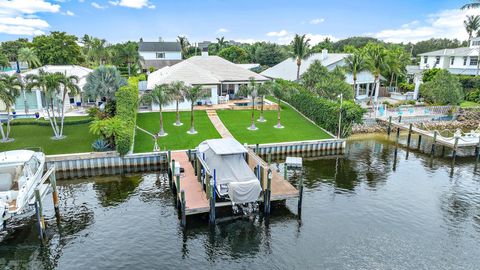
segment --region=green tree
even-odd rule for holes
[[[329,72],[327,68],[323,66],[319,60],[315,60],[310,66],[307,70],[302,76],[301,85],[313,93],[316,93],[319,97],[332,100],[336,99],[338,95],[343,94],[345,99],[353,99],[353,93],[349,84],[345,82],[346,77],[343,71],[338,67],[333,70],[334,71]]]
[[[20,67],[19,58],[18,59],[20,49],[21,49],[27,46],[29,40],[25,39],[17,39],[19,40],[11,41],[7,41],[3,42],[1,46],[3,54],[6,55],[9,60],[9,61],[16,62],[17,73],[21,72],[20,71]]]
[[[125,128],[124,124],[121,120],[116,117],[110,117],[112,118],[101,119],[97,119],[90,124],[89,129],[90,133],[97,135],[101,135],[108,143],[109,148],[115,147],[115,138],[123,132]]]
[[[179,103],[184,101],[184,94],[186,87],[185,83],[182,81],[173,81],[175,82],[171,82],[168,86],[168,91],[169,93],[172,97],[176,104],[176,122],[173,124],[176,126],[180,126],[184,124],[180,122]]]
[[[302,61],[303,60],[307,59],[310,54],[309,50],[310,46],[309,44],[310,40],[311,39],[307,38],[305,34],[301,36],[297,34],[296,34],[291,44],[292,50],[290,54],[291,54],[291,58],[295,59],[297,66],[297,81],[300,80],[300,69]]]
[[[411,55],[405,51],[403,47],[394,45],[389,47],[386,51],[386,55],[385,59],[386,69],[382,72],[384,72],[384,76],[389,78],[389,87],[392,88],[394,81],[396,86],[398,85],[398,78],[406,77],[406,66],[410,63]]]
[[[353,53],[352,53],[347,57],[345,59],[345,69],[348,73],[352,74],[353,80],[353,93],[357,92],[356,91],[358,75],[359,73],[364,71],[367,70],[367,63],[364,55],[361,50],[355,49],[354,49]]]
[[[97,68],[87,76],[86,83],[83,89],[86,95],[92,98],[99,98],[108,103],[110,101],[115,100],[115,93],[123,86],[127,85],[126,79],[122,77],[119,71],[115,67],[111,66],[101,66]]]
[[[165,84],[161,84],[163,85],[158,85],[154,87],[154,89],[148,93],[144,95],[143,99],[148,102],[152,102],[159,105],[159,131],[157,135],[160,137],[166,136],[169,134],[164,131],[163,110],[163,106],[167,105],[174,100],[172,96],[169,92],[169,86]]]
[[[467,18],[468,19],[464,20],[464,26],[469,36],[469,40],[471,40],[473,36],[473,33],[478,31],[480,27],[480,16],[476,15],[467,16]]]
[[[38,57],[43,64],[62,65],[73,65],[82,63],[85,60],[82,53],[81,47],[77,44],[78,38],[73,35],[69,35],[64,32],[53,31],[49,35],[45,35],[35,36],[33,39],[32,45],[36,52]]]
[[[260,116],[258,120],[256,121],[261,122],[265,122],[267,121],[264,116],[264,103],[265,96],[270,94],[271,87],[269,87],[268,82],[263,84],[258,84],[257,90],[257,94],[259,98],[260,96],[260,108],[261,108],[260,112]]]
[[[458,105],[462,101],[464,96],[461,84],[457,76],[451,74],[445,70],[440,70],[433,78],[432,80],[422,84],[420,88],[420,93],[423,98],[428,102],[437,104],[442,105]]]
[[[191,126],[188,132],[187,133],[192,135],[198,133],[195,129],[194,120],[194,110],[195,102],[206,95],[207,91],[200,85],[198,86],[189,86],[185,88],[185,98],[186,100],[191,102]]]
[[[131,42],[127,42],[123,47],[120,52],[119,55],[123,61],[127,64],[128,70],[128,75],[130,78],[131,74],[131,68],[132,64],[136,64],[138,62],[139,58],[138,47],[137,43]]]
[[[252,100],[251,113],[251,123],[250,127],[247,128],[250,130],[257,130],[257,126],[256,128],[255,123],[254,117],[255,118],[254,114],[255,110],[255,101],[258,95],[258,89],[259,85],[255,80],[252,76],[248,85],[242,85],[239,90],[239,95],[245,96],[246,97],[250,96]]]
[[[372,97],[375,96],[375,101],[377,101],[380,85],[380,77],[382,72],[388,68],[386,63],[386,59],[387,53],[385,49],[382,45],[373,43],[368,43],[364,49],[366,54],[369,68],[370,72],[374,75],[374,93],[372,93],[370,97],[370,101],[372,101]]]
[[[441,70],[440,68],[434,68],[430,69],[423,71],[422,77],[422,81],[424,82],[428,82],[432,80]]]
[[[177,39],[180,45],[182,53],[182,58],[185,59],[188,54],[189,50],[190,44],[187,38],[188,37],[182,36],[178,36]]]
[[[265,87],[269,88],[269,93],[273,95],[277,100],[277,124],[273,127],[278,128],[283,128],[285,127],[281,125],[281,104],[282,100],[285,100],[289,98],[292,94],[297,92],[296,88],[285,85],[283,85],[277,81],[270,81],[265,83]]]
[[[351,37],[335,42],[333,45],[334,48],[333,51],[342,52],[347,52],[346,47],[352,47],[358,49],[360,49],[364,47],[369,43],[385,44],[384,43],[384,42],[375,38],[369,37]]]
[[[42,64],[41,63],[34,50],[34,49],[26,47],[20,49],[18,54],[18,58],[20,62],[25,62],[28,64],[29,68],[35,68],[40,66]]]
[[[471,3],[466,4],[462,6],[462,9],[473,9],[480,8],[480,0],[471,0]]]
[[[220,51],[228,46],[228,41],[226,41],[224,36],[223,36],[219,38],[216,38],[217,42],[215,44],[215,48],[217,53],[220,52]]]
[[[225,48],[224,48],[219,51],[218,56],[219,56],[225,59],[234,63],[247,63],[249,58],[249,56],[247,52],[243,49],[237,46],[230,46]]]
[[[0,120],[0,130],[2,137],[2,143],[13,141],[14,140],[9,137],[10,133],[10,125],[11,119],[10,114],[11,110],[15,103],[16,99],[20,94],[21,88],[22,88],[22,84],[18,77],[14,75],[0,74],[0,99],[4,104],[6,108],[7,116],[7,123],[6,130],[4,130],[3,124]]]
[[[313,92],[315,92],[317,84],[323,79],[329,76],[329,72],[327,68],[323,66],[321,62],[319,60],[315,60],[308,68],[303,74],[300,82],[302,86],[303,86],[307,89]]]
[[[260,43],[253,44],[257,47],[250,46],[255,49],[250,53],[251,58],[252,56],[251,62],[257,63],[261,65],[270,67],[274,66],[288,58],[287,52],[280,46],[274,43],[268,43],[264,42]]]
[[[0,51],[0,69],[4,69],[9,67],[10,65],[8,59],[8,57]]]
[[[331,40],[330,38],[326,37],[325,39],[314,46],[312,48],[312,52],[317,53],[321,52],[325,49],[331,52],[335,51],[334,50],[334,44]]]

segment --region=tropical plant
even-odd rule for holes
[[[6,109],[7,115],[7,123],[6,130],[4,130],[2,122],[0,120],[0,130],[2,137],[2,142],[9,142],[13,140],[9,137],[10,133],[10,125],[11,119],[10,114],[11,110],[15,103],[16,99],[20,94],[22,86],[21,81],[19,81],[17,76],[11,75],[11,76],[4,74],[0,74],[0,99],[4,104]]]
[[[32,45],[38,57],[43,64],[66,65],[78,64],[84,62],[84,58],[81,47],[77,43],[78,39],[76,36],[68,34],[64,32],[54,31],[47,35],[41,35],[33,37]]]
[[[290,53],[291,58],[292,58],[296,61],[297,67],[297,82],[300,78],[300,69],[302,61],[306,59],[310,54],[309,50],[310,46],[309,44],[310,40],[311,39],[307,38],[305,34],[301,36],[297,34],[296,34],[291,44],[292,50]]]
[[[364,47],[367,58],[369,69],[374,76],[374,92],[370,96],[370,104],[372,101],[372,97],[375,96],[375,101],[377,100],[379,92],[380,84],[380,80],[381,72],[387,69],[386,60],[387,53],[385,49],[382,45],[373,43],[369,43]]]
[[[224,36],[223,36],[219,38],[216,38],[217,42],[215,44],[215,49],[217,53],[221,51],[222,49],[227,47],[228,45],[228,41],[226,41]]]
[[[97,68],[87,76],[86,83],[83,89],[86,95],[92,98],[99,98],[107,103],[112,100],[115,100],[115,94],[120,87],[127,85],[126,79],[122,77],[119,71],[115,67],[111,66],[101,66]]]
[[[195,102],[206,95],[207,91],[200,85],[196,86],[189,86],[185,88],[185,99],[190,102],[191,102],[191,126],[188,132],[186,133],[190,134],[194,134],[199,133],[195,130],[194,119],[194,110]]]
[[[137,44],[132,42],[127,42],[123,47],[121,51],[120,52],[120,57],[126,64],[127,62],[128,70],[128,75],[130,78],[131,74],[131,66],[138,61],[139,54],[138,51]]]
[[[21,38],[13,41],[8,41],[2,42],[1,47],[3,54],[7,56],[8,60],[12,62],[16,62],[16,66],[17,72],[18,74],[20,71],[20,66],[19,57],[18,59],[20,49],[26,47],[29,40]]]
[[[424,83],[420,86],[420,95],[428,102],[443,105],[458,105],[462,101],[464,96],[461,84],[458,78],[454,75],[445,70],[440,70],[433,78],[432,80]]]
[[[250,127],[247,128],[250,130],[255,130],[259,129],[255,126],[254,114],[255,110],[255,99],[257,98],[258,94],[258,84],[253,77],[250,77],[250,83],[246,85],[242,85],[239,90],[239,95],[245,96],[246,97],[250,96],[252,100],[251,113],[251,123]]]
[[[25,62],[28,64],[29,68],[35,68],[40,66],[41,65],[40,61],[35,52],[34,49],[26,47],[20,49],[18,54],[18,58],[20,62]]]
[[[65,109],[65,102],[66,98],[69,94],[73,96],[78,94],[81,90],[79,86],[78,85],[79,81],[79,77],[75,75],[68,75],[64,74],[61,78],[62,89],[61,90],[61,111],[60,115],[61,119],[60,133],[60,137],[63,136],[64,119],[65,115],[64,111]]]
[[[353,53],[352,53],[347,57],[345,59],[345,71],[351,74],[352,74],[353,80],[353,93],[356,93],[357,85],[358,74],[363,71],[367,70],[367,65],[366,60],[364,55],[360,50],[354,49]]]
[[[301,80],[301,85],[312,92],[318,95],[319,97],[328,99],[333,100],[337,99],[338,95],[342,94],[345,99],[353,99],[354,95],[349,84],[345,82],[345,76],[344,71],[337,67],[332,71],[328,71],[328,69],[322,65],[321,61],[315,60],[303,74]]]
[[[234,63],[247,63],[249,58],[249,56],[247,52],[242,48],[237,46],[230,46],[220,50],[217,55],[225,59]]]
[[[177,39],[180,45],[182,53],[182,58],[185,59],[188,53],[188,50],[190,46],[190,44],[187,38],[188,37],[182,36],[178,36]]]
[[[90,124],[89,129],[90,133],[96,135],[100,135],[103,137],[103,141],[107,142],[107,146],[112,149],[115,145],[115,139],[119,134],[123,132],[124,128],[124,123],[119,119],[115,117],[111,117],[113,118],[99,119],[95,120]]]
[[[472,0],[472,2],[464,5],[460,8],[462,9],[469,9],[480,8],[480,0]]]
[[[9,67],[10,65],[9,60],[8,62],[8,57],[4,54],[1,52],[0,53],[0,69],[3,69]]]
[[[259,98],[260,96],[260,106],[261,110],[260,111],[260,116],[258,120],[256,121],[261,122],[265,122],[267,121],[264,116],[264,104],[265,96],[270,94],[271,86],[270,88],[267,81],[266,83],[262,84],[258,84],[257,90],[257,94]]]
[[[465,20],[464,21],[464,26],[469,36],[469,40],[471,40],[473,36],[473,33],[478,31],[480,27],[480,16],[476,15],[470,15],[472,16],[467,15],[467,19]]]
[[[107,151],[111,149],[111,147],[107,141],[103,139],[97,139],[92,143],[92,147],[95,152],[103,152]]]
[[[294,88],[290,87],[285,87],[281,84],[276,81],[270,81],[265,83],[265,86],[269,89],[269,93],[273,95],[277,100],[277,124],[273,127],[278,128],[284,128],[281,124],[281,104],[282,100],[289,99],[290,95],[297,92],[298,91]]]
[[[110,52],[107,48],[107,43],[105,39],[93,38],[89,41],[89,48],[87,54],[87,59],[92,63],[96,65],[105,65],[110,56]]]
[[[164,128],[163,113],[163,106],[167,105],[174,100],[172,96],[169,92],[169,86],[165,84],[161,84],[163,85],[158,85],[153,88],[150,92],[145,94],[142,98],[147,102],[152,102],[159,105],[159,129],[158,136],[161,137],[169,135],[165,132]]]
[[[173,124],[176,126],[180,126],[184,124],[180,122],[179,103],[184,101],[184,93],[186,86],[184,82],[180,81],[174,81],[169,84],[168,88],[168,92],[176,103],[176,122]]]

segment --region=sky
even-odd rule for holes
[[[199,42],[205,40],[212,40],[223,35],[228,40],[234,40],[244,42],[269,41],[285,44],[289,43],[295,34],[307,34],[313,44],[320,42],[326,37],[336,40],[353,36],[371,36],[390,42],[415,42],[431,38],[457,38],[465,41],[467,37],[463,24],[466,15],[480,14],[480,10],[458,10],[470,0],[338,0],[331,1],[313,0],[140,0],[0,0],[0,41],[11,40],[21,37],[30,38],[53,31],[64,31],[79,36],[86,34],[105,39],[111,43],[133,40],[155,41],[161,38],[166,41],[174,41],[178,35],[187,36],[191,42]]]

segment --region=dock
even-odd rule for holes
[[[171,152],[171,161],[177,163],[184,171],[180,175],[178,182],[173,175],[172,181],[178,200],[183,197],[181,193],[183,190],[185,203],[184,208],[184,215],[188,216],[205,213],[209,213],[211,210],[209,197],[210,195],[207,191],[208,187],[204,187],[200,180],[199,175],[195,170],[200,171],[201,166],[201,159],[197,157],[192,151],[191,157],[187,151]],[[270,201],[281,201],[286,199],[299,197],[299,191],[291,184],[279,173],[275,170],[271,170],[271,196]],[[263,192],[267,187],[269,165],[250,149],[248,153],[248,165],[254,171],[260,171],[260,180]],[[215,202],[215,208],[230,206],[232,202]],[[263,202],[263,196],[260,196],[258,202]],[[207,175],[211,175],[211,172],[207,172]],[[197,163],[197,168],[194,167]]]

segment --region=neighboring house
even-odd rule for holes
[[[140,63],[143,71],[148,72],[151,67],[155,68],[156,70],[164,67],[173,65],[182,61],[182,52],[181,47],[179,42],[167,42],[163,41],[153,42],[145,42],[141,39],[138,45],[138,50],[140,58]]]
[[[247,64],[235,64],[238,66],[248,70],[255,71],[259,70],[261,67],[261,65],[256,63],[249,63]]]
[[[218,104],[225,100],[235,99],[238,98],[238,91],[241,85],[247,85],[251,78],[260,83],[270,80],[261,75],[241,67],[229,61],[217,56],[209,56],[205,51],[202,56],[195,56],[169,67],[165,67],[150,74],[148,78],[147,89],[152,90],[156,85],[167,84],[176,81],[182,81],[189,85],[201,85],[208,90],[208,95],[200,101],[204,104]],[[190,108],[190,102],[184,102],[180,104],[180,109],[186,109]],[[173,103],[165,107],[165,109],[174,109]],[[157,110],[158,106],[152,104],[152,109]]]
[[[197,45],[197,47],[201,50],[199,51],[204,51],[204,49],[207,49],[208,50],[209,45],[213,43],[209,41],[202,41],[204,42],[199,42]]]
[[[470,40],[469,47],[464,47],[452,49],[445,49],[419,54],[420,62],[419,66],[421,70],[435,68],[446,69],[452,74],[475,75],[477,74],[478,63],[479,59],[480,40],[479,36]]]
[[[320,53],[315,53],[311,55],[306,59],[302,61],[300,68],[300,76],[307,71],[310,66],[315,60],[319,60],[330,72],[338,66],[341,67],[345,65],[345,58],[349,56],[349,54],[343,53],[329,53],[328,50],[324,50]],[[273,79],[281,79],[293,81],[297,80],[297,67],[296,60],[292,58],[288,58],[282,62],[260,73],[260,74]],[[368,71],[364,71],[357,74],[357,82],[355,97],[358,99],[363,99],[367,97],[369,93],[373,92],[374,82],[375,79],[373,74]],[[350,74],[346,74],[346,82],[353,86],[353,76]]]

